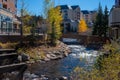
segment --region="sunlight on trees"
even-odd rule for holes
[[[96,20],[93,27],[93,32],[92,33],[93,35],[97,35],[101,37],[103,37],[101,36],[105,37],[107,36],[108,26],[108,10],[107,6],[105,6],[104,13],[103,12],[101,4],[99,2],[98,12],[96,18]]]
[[[107,53],[107,52],[104,54],[98,57],[97,61],[96,61],[95,65],[94,65],[92,70],[88,70],[78,67],[75,68],[74,71],[71,76],[73,80],[120,80],[120,49],[119,45],[113,42],[113,43],[105,45],[104,48],[106,52],[106,49],[112,50],[112,51],[111,53]]]
[[[30,20],[33,18],[28,14],[26,15],[22,18],[23,20],[23,25],[24,23],[23,28],[23,34],[30,34],[31,32],[32,25],[31,27],[30,22]]]
[[[80,20],[78,32],[83,32],[87,31],[88,28],[86,23],[84,19]]]
[[[60,25],[62,21],[62,16],[60,12],[60,7],[55,7],[57,8],[51,8],[48,13],[48,20],[50,24],[50,27],[49,32],[51,35],[51,40],[52,44],[56,45],[57,42],[56,41],[60,38],[62,33],[61,30],[61,26]]]

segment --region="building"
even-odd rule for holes
[[[97,15],[97,11],[93,11],[83,10],[81,11],[82,13],[81,14],[83,19],[85,20],[88,26],[88,27],[92,27]]]
[[[42,34],[47,33],[47,31],[49,24],[46,19],[41,19],[41,20],[37,22],[37,25],[36,32],[40,34],[41,33]]]
[[[81,16],[81,10],[79,6],[78,5],[72,6],[64,5],[60,5],[62,15],[63,19],[62,23],[63,29],[63,33],[72,32],[77,32],[78,27],[80,19],[81,19],[80,14]]]
[[[19,35],[20,34],[20,30],[19,26],[21,23],[17,18],[16,14],[17,16],[17,0],[0,0],[0,35]]]
[[[109,15],[109,37],[114,40],[120,40],[120,0],[115,0],[115,4],[112,8]]]

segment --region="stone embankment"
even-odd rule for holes
[[[44,53],[45,54],[43,59],[37,60],[38,65],[39,63],[40,62],[44,62],[42,61],[46,62],[47,61],[60,59],[65,57],[68,56],[69,53],[71,52],[69,47],[65,44],[61,42],[59,42],[57,47],[52,48],[54,47],[50,48],[52,47],[50,47],[46,49],[43,49]],[[42,76],[34,75],[36,74],[29,72],[31,71],[27,71],[24,75],[24,80],[50,80],[44,75],[40,75]],[[59,78],[56,78],[56,80],[67,80],[67,77],[63,76]],[[35,63],[35,61],[32,62]],[[29,68],[31,67],[29,66],[28,66]],[[38,54],[37,52],[36,54]]]
[[[31,60],[29,61],[32,61],[33,64],[35,61],[39,61],[37,62],[42,61],[47,61],[60,59],[64,57],[69,56],[67,55],[71,52],[69,47],[65,44],[64,43],[59,41],[57,46],[55,47],[49,45],[45,46],[44,45],[36,47],[32,47],[24,49],[22,49],[18,50],[18,52],[27,56],[26,59],[27,57]]]
[[[57,47],[52,49],[44,50],[46,54],[45,58],[43,60],[47,61],[52,60],[60,59],[64,57],[69,56],[67,55],[71,52],[70,51],[69,47],[65,44],[61,42],[60,41]]]

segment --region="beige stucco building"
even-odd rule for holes
[[[97,14],[97,11],[94,11],[82,10],[81,13],[82,18],[87,22],[85,23],[89,26],[87,27],[92,27],[94,22],[95,22]]]
[[[120,0],[115,0],[115,4],[112,8],[109,15],[109,37],[114,40],[120,40]]]
[[[81,10],[79,6],[78,5],[72,6],[64,5],[60,5],[62,15],[63,19],[62,23],[63,29],[64,34],[65,33],[70,32],[75,32],[76,33],[78,28],[79,22],[81,18],[80,14],[81,16]]]
[[[16,14],[17,16],[17,0],[0,0],[0,35],[19,35],[20,34],[20,30],[19,26],[21,23],[17,18]]]
[[[47,29],[49,28],[49,24],[46,19],[42,19],[42,20],[37,22],[37,30],[36,28],[37,32],[38,33],[42,34],[47,33]]]

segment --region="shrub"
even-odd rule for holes
[[[111,50],[111,52],[109,53],[104,54],[100,56],[99,56],[98,60],[97,60],[95,65],[93,69],[90,71],[89,71],[85,69],[83,69],[79,67],[75,68],[75,69],[72,75],[73,79],[74,80],[120,80],[120,53],[119,49],[120,47],[117,46],[120,46],[115,43],[111,43],[113,44],[108,44],[104,46],[104,50],[106,51],[107,50]],[[107,56],[105,55],[108,54]]]

